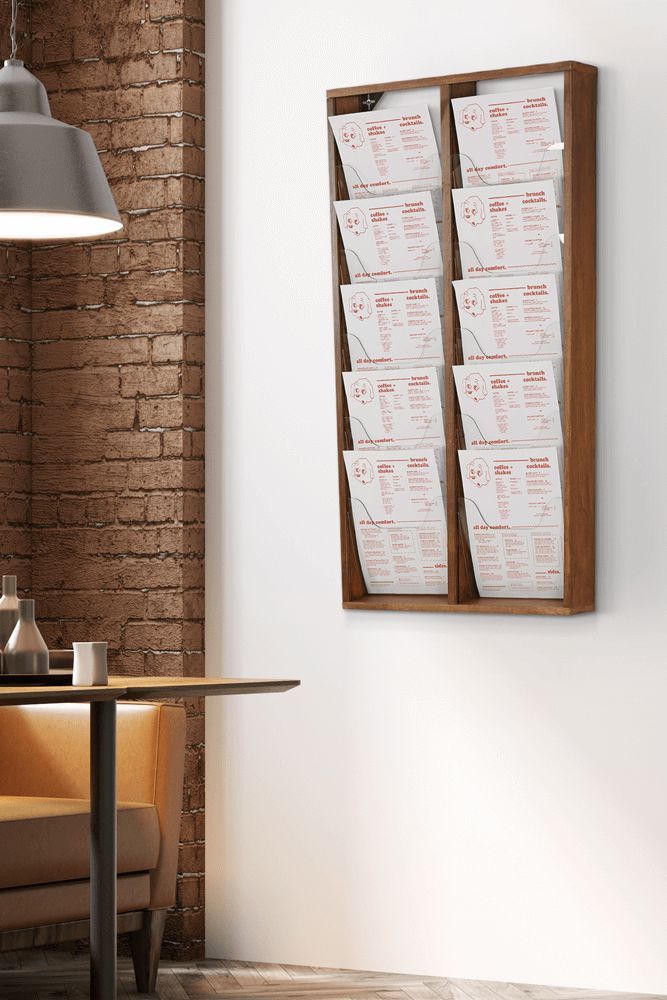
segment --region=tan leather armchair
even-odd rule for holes
[[[89,706],[76,704],[0,707],[0,951],[87,937],[89,914],[90,838],[89,831]],[[154,991],[167,907],[175,902],[185,745],[185,712],[180,706],[119,703],[117,727],[118,762],[117,777],[118,815],[118,931],[129,931],[139,992]]]

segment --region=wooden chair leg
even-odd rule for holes
[[[136,981],[138,993],[155,993],[160,954],[167,913],[166,909],[160,910],[144,911],[143,927],[130,933],[130,941]]]

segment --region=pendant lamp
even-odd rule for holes
[[[106,235],[121,229],[122,223],[92,138],[85,131],[52,119],[45,86],[16,57],[16,11],[18,0],[12,0],[11,56],[0,70],[0,240],[71,240]]]

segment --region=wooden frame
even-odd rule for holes
[[[446,481],[448,528],[449,593],[445,595],[371,595],[366,593],[349,506],[349,494],[342,452],[352,446],[341,374],[351,366],[338,286],[349,282],[347,263],[332,202],[349,197],[337,146],[329,129],[329,156],[330,176],[340,519],[343,607],[352,609],[485,612],[521,614],[565,615],[594,610],[595,595],[595,394],[596,242],[596,117],[597,69],[590,65],[568,61],[329,90],[327,94],[327,116],[363,111],[362,99],[369,95],[375,99],[385,91],[439,87],[442,133],[445,397],[444,417],[447,460]],[[451,280],[459,277],[456,229],[452,211],[453,165],[458,149],[450,98],[475,95],[478,81],[558,73],[564,76],[564,206],[563,325],[564,545],[564,599],[486,598],[478,597],[468,546],[460,523],[459,502],[463,494],[456,452],[464,444],[451,366],[461,361],[460,330]]]
[[[156,987],[161,946],[166,922],[167,909],[126,912],[117,915],[117,934],[129,934],[137,990],[141,993],[153,993]],[[40,948],[90,938],[90,920],[80,920],[17,930],[0,932],[0,953],[35,948]],[[23,971],[19,973],[0,974],[0,986],[10,987],[18,976],[17,986],[22,985]]]
[[[42,948],[73,941],[87,939],[90,934],[90,922],[87,918],[80,920],[0,932],[0,953],[33,948]],[[144,911],[133,911],[126,913],[118,914],[118,934],[132,933],[141,929],[144,922]]]

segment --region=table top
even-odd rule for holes
[[[124,677],[109,677],[109,686],[124,690],[122,697],[128,700],[154,698],[199,697],[203,696],[262,693],[277,693],[287,691],[300,685],[300,681],[295,679],[218,678],[208,677]]]
[[[108,686],[87,686],[75,687],[70,685],[56,686],[0,686],[0,705],[87,702],[113,700],[149,700],[159,698],[189,698],[241,694],[284,692],[300,685],[300,681],[293,679],[279,679],[188,677],[132,677],[110,676]]]

